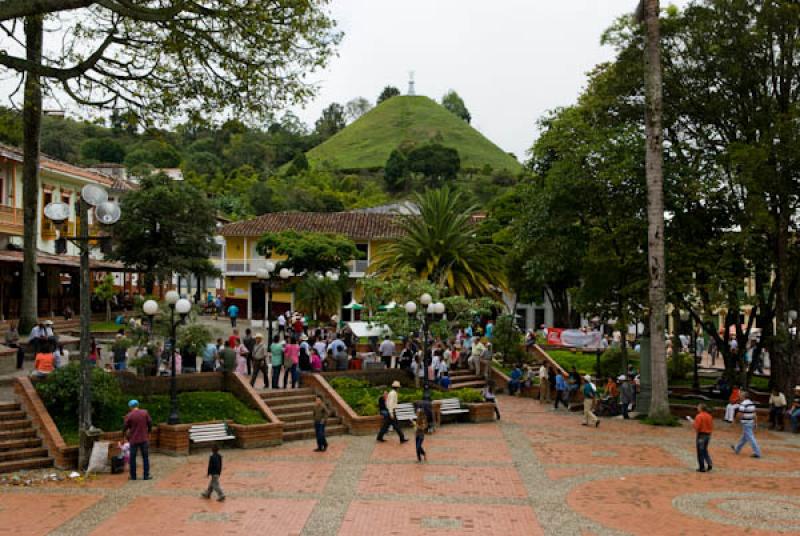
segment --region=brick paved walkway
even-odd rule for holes
[[[228,494],[227,502],[206,501],[198,496],[205,485],[206,452],[183,458],[153,456],[153,481],[127,482],[125,475],[104,475],[85,483],[56,483],[43,488],[11,488],[0,490],[0,534],[32,535],[137,534],[233,535],[242,534],[315,536],[448,535],[614,535],[621,534],[674,535],[800,534],[800,437],[759,431],[764,459],[733,455],[728,446],[739,430],[718,421],[711,445],[715,471],[709,474],[696,474],[692,432],[685,426],[671,429],[647,427],[636,422],[604,419],[599,429],[580,427],[581,416],[551,409],[532,400],[500,397],[503,420],[489,425],[450,424],[425,439],[431,462],[416,465],[413,441],[401,446],[392,434],[388,443],[376,444],[373,437],[333,437],[328,454],[312,453],[313,442],[296,442],[274,449],[224,450],[225,469],[221,483]]]

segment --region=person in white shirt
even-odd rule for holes
[[[539,398],[540,402],[544,402],[549,403],[550,399],[550,386],[548,370],[543,361],[543,363],[540,366],[538,373],[539,381]]]
[[[396,409],[398,405],[398,390],[401,385],[399,381],[394,381],[392,384],[392,388],[386,396],[385,401],[386,409],[387,413],[384,417],[384,421],[376,439],[381,442],[385,441],[384,436],[387,432],[390,426],[392,426],[399,436],[401,444],[407,441],[400,427],[396,417]]]
[[[394,355],[396,350],[395,343],[391,340],[389,335],[386,335],[384,340],[381,343],[379,347],[379,353],[383,362],[387,368],[392,368],[392,359]]]
[[[282,335],[285,339],[285,334],[287,321],[285,316],[283,315],[278,315],[278,331],[279,335]]]

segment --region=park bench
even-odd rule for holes
[[[414,406],[412,403],[404,403],[402,404],[398,404],[395,410],[395,416],[398,421],[416,421],[416,414]]]
[[[469,414],[470,410],[466,408],[462,408],[459,398],[441,399],[440,408],[440,414],[443,416],[450,415]]]
[[[225,422],[219,422],[221,423],[201,424],[191,426],[189,430],[190,441],[193,443],[201,443],[223,441],[235,439],[235,436],[230,433]]]

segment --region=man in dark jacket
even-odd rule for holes
[[[225,495],[219,483],[219,479],[222,471],[222,457],[218,452],[218,446],[212,446],[212,453],[209,459],[207,475],[210,479],[207,490],[201,495],[208,500],[213,492],[216,492],[218,497],[217,501],[221,502],[225,500]]]

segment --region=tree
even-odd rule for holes
[[[435,187],[441,186],[446,181],[454,181],[460,169],[460,157],[456,149],[447,147],[437,143],[431,143],[412,149],[407,155],[407,163],[409,171],[422,174],[427,180],[428,186]]]
[[[40,140],[43,89],[49,94],[58,91],[80,104],[112,109],[121,106],[147,116],[148,123],[177,115],[236,109],[263,115],[272,108],[306,100],[315,90],[303,80],[308,71],[325,65],[340,37],[322,6],[324,1],[281,0],[268,6],[244,0],[200,1],[166,0],[156,3],[121,0],[39,0],[8,0],[0,5],[0,23],[10,35],[14,35],[16,24],[24,22],[25,43],[10,38],[0,55],[0,67],[24,78],[23,111],[25,163],[23,167],[24,246],[23,283],[20,328],[27,331],[36,320],[36,261]],[[45,21],[59,32],[60,46],[43,48]]]
[[[125,165],[130,168],[144,164],[148,164],[156,168],[172,168],[177,167],[180,163],[180,155],[176,149],[171,145],[165,142],[156,140],[151,140],[142,144],[137,148],[131,151],[125,158]]]
[[[451,89],[443,96],[441,102],[442,106],[455,115],[468,123],[471,123],[471,115],[466,106],[463,100],[455,91]]]
[[[107,322],[111,321],[111,301],[115,293],[114,285],[115,281],[113,274],[107,274],[102,280],[100,284],[95,287],[94,292],[95,296],[100,300],[105,303],[106,309],[106,320]]]
[[[298,152],[294,157],[287,171],[287,175],[297,175],[304,172],[309,170],[309,162],[304,152]]]
[[[196,273],[202,265],[213,272],[208,259],[217,247],[213,238],[216,232],[215,212],[205,196],[188,184],[170,179],[162,174],[142,178],[139,189],[127,193],[121,200],[121,218],[112,228],[113,250],[109,257],[143,273],[146,292],[152,294],[156,278],[165,279],[173,273]]]
[[[388,189],[393,192],[399,192],[406,189],[408,182],[408,160],[405,154],[398,149],[394,149],[390,154],[384,168],[384,176],[386,183]]]
[[[663,132],[662,120],[663,108],[663,88],[661,58],[660,0],[640,0],[640,21],[645,27],[645,111],[647,207],[648,235],[649,310],[650,346],[649,356],[651,388],[648,415],[651,419],[666,420],[670,418],[667,378],[666,349],[662,339],[665,326],[666,296],[664,238]],[[643,391],[647,389],[645,373]]]
[[[377,102],[378,105],[387,100],[393,97],[401,95],[400,90],[395,87],[388,84],[382,91],[378,97]]]
[[[295,294],[296,308],[299,310],[310,311],[314,320],[318,320],[321,315],[333,315],[338,309],[344,288],[343,287],[344,279],[335,280],[325,277],[320,277],[310,274],[302,278],[295,286]]]
[[[341,130],[345,128],[346,124],[345,113],[344,108],[339,103],[332,103],[322,111],[322,116],[315,122],[315,133],[319,135],[321,143]]]
[[[96,163],[100,162],[105,163],[122,163],[125,156],[125,149],[121,144],[111,139],[105,139],[91,138],[84,141],[80,147],[81,158],[87,162]]]
[[[345,113],[347,118],[352,122],[356,120],[369,111],[372,107],[371,103],[365,97],[358,97],[349,101],[345,106]]]
[[[257,244],[258,253],[269,258],[278,255],[287,257],[279,263],[279,268],[287,268],[297,275],[305,274],[310,275],[324,274],[329,271],[334,271],[344,275],[348,273],[347,263],[352,260],[358,259],[361,254],[353,242],[342,235],[313,232],[284,231],[276,233],[267,233],[260,238]]]
[[[439,190],[428,190],[414,197],[421,214],[400,216],[400,224],[405,236],[378,248],[370,270],[383,278],[390,278],[401,269],[410,268],[417,271],[419,276],[448,289],[450,293],[470,297],[494,296],[505,283],[501,261],[501,254],[496,245],[476,240],[476,227],[470,220],[477,207],[463,205],[461,195],[445,187]]]

